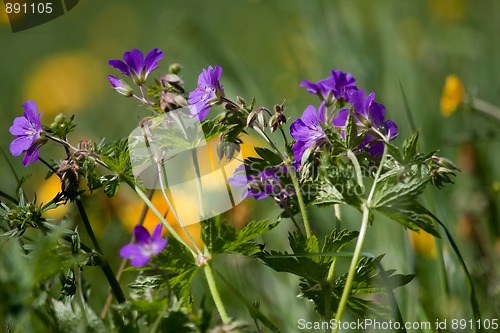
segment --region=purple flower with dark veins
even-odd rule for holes
[[[319,81],[315,83],[305,80],[301,82],[300,86],[307,89],[309,93],[318,95],[320,99],[326,102],[327,106],[331,105],[333,101],[343,99],[344,101],[348,101],[348,92],[351,90],[356,89],[356,79],[349,73],[343,72],[339,70],[332,70],[330,77]]]
[[[315,106],[309,105],[304,111],[301,118],[297,119],[291,124],[290,131],[291,135],[296,141],[292,148],[294,155],[294,163],[300,164],[302,156],[307,149],[312,147],[325,137],[324,131],[321,125],[325,120],[325,103],[323,102],[316,112]]]
[[[12,141],[10,145],[10,151],[13,156],[18,156],[25,152],[26,152],[22,162],[25,167],[31,162],[36,162],[38,159],[39,148],[45,143],[46,139],[41,136],[43,132],[40,119],[41,119],[41,113],[39,113],[35,102],[30,100],[22,104],[25,111],[22,117],[15,118],[12,125],[9,130],[11,134],[12,134],[18,137]]]
[[[378,156],[382,154],[383,150],[383,145],[382,138],[373,131],[374,129],[384,136],[388,136],[389,140],[393,140],[398,135],[398,126],[391,120],[385,121],[385,108],[381,103],[374,102],[375,96],[374,91],[365,97],[365,93],[363,89],[358,90],[349,91],[349,100],[353,107],[355,116],[355,120],[358,126],[363,128],[367,128],[368,131],[359,147],[361,149],[368,145],[371,156]],[[349,109],[342,109],[333,121],[334,125],[341,127],[345,126],[349,112]],[[370,134],[370,128],[372,131]]]
[[[219,66],[213,67],[209,65],[208,69],[203,69],[201,74],[199,75],[197,88],[194,91],[190,92],[188,101],[191,106],[191,114],[198,117],[200,121],[203,121],[209,113],[212,102],[216,102],[219,98],[224,96],[224,88],[219,82],[222,72],[222,68]]]
[[[158,67],[159,60],[163,58],[164,54],[159,48],[153,48],[145,57],[141,51],[137,49],[125,52],[123,56],[123,61],[118,59],[108,61],[108,64],[119,70],[124,74],[132,78],[136,84],[140,85],[144,83],[150,73]]]
[[[134,228],[134,235],[137,243],[124,245],[120,251],[120,256],[123,258],[127,258],[131,260],[131,264],[136,267],[142,267],[147,264],[151,257],[160,253],[167,245],[167,239],[162,237],[162,224],[160,223],[155,228],[151,236],[145,226],[139,225]]]

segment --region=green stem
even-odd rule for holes
[[[335,203],[334,208],[335,213],[336,221],[335,225],[336,229],[340,231],[341,227],[341,216],[340,205]]]
[[[359,258],[361,253],[367,230],[368,226],[370,211],[366,204],[363,204],[363,216],[360,230],[354,253],[351,262],[347,277],[343,291],[337,311],[335,319],[337,323],[342,320],[343,315],[351,290],[352,284],[355,274]],[[338,325],[331,331],[334,333],[338,332]]]
[[[100,266],[116,298],[119,303],[125,303],[126,299],[122,290],[109,264],[104,256],[102,251],[98,243],[89,220],[82,202],[78,197],[75,201],[77,205],[80,214],[85,228],[87,233],[91,240],[92,244],[94,248],[100,255]]]
[[[215,280],[213,272],[209,262],[204,267],[204,271],[209,288],[216,307],[218,311],[222,321],[224,325],[230,324],[231,320],[228,315],[225,308],[220,296]]]
[[[363,215],[359,234],[352,260],[351,261],[346,281],[336,315],[336,321],[338,322],[342,320],[343,315],[351,290],[352,284],[356,271],[356,269],[366,236],[369,220],[371,204],[375,190],[387,157],[387,145],[384,143],[384,148],[378,169],[367,200],[362,206]],[[338,332],[338,326],[331,331],[334,333]],[[387,137],[383,139],[387,142]]]
[[[299,206],[301,212],[306,233],[307,238],[311,238],[311,230],[308,217],[305,203],[303,199],[302,193],[300,187],[294,168],[291,165],[289,159],[285,159],[285,166],[286,166],[296,193]]]
[[[347,156],[348,158],[352,163],[354,167],[355,171],[355,173],[358,184],[360,187],[362,191],[360,192],[364,193],[365,189],[363,182],[363,179],[361,170],[359,162],[357,158],[351,150],[348,150],[347,152]]]
[[[197,256],[190,246],[188,246],[175,230],[170,225],[163,216],[149,199],[142,191],[138,186],[134,185],[133,186],[133,187],[135,191],[149,208],[156,216],[172,235],[174,238],[189,249],[195,258]]]
[[[499,120],[500,120],[500,109],[492,104],[489,103],[485,101],[478,99],[473,99],[471,102],[471,106],[477,111],[483,112],[484,113]]]

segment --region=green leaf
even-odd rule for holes
[[[400,181],[395,173],[393,173],[382,179],[377,187],[371,204],[372,208],[376,208],[390,205],[394,202],[400,202],[411,201],[424,190],[425,185],[430,179],[430,177],[426,175],[419,175],[417,174],[410,178],[407,178]]]
[[[346,121],[345,135],[346,145],[348,149],[352,149],[356,147],[357,147],[357,145],[355,141],[357,134],[357,125],[354,118],[354,111],[352,108],[349,110],[349,114]]]
[[[341,192],[337,188],[337,187],[331,184],[326,184],[320,187],[319,191],[313,202],[315,206],[316,205],[325,207],[326,206],[330,206],[335,204],[339,204],[343,203],[343,196]]]
[[[279,155],[269,149],[261,147],[256,147],[254,148],[257,154],[265,160],[267,160],[270,164],[274,165],[278,165],[282,163],[283,162]]]
[[[172,237],[168,237],[168,246],[155,259],[158,268],[163,271],[166,277],[166,284],[172,287],[175,294],[184,305],[188,306],[192,306],[192,300],[190,288],[192,280],[198,270],[198,266],[196,264],[193,256],[189,250],[182,244]]]
[[[218,274],[219,278],[224,282],[231,291],[247,308],[251,316],[254,320],[258,320],[272,332],[280,333],[280,330],[272,322],[272,321],[265,316],[260,310],[257,301],[257,304],[246,298],[238,289],[233,286],[226,280],[222,274]]]
[[[409,162],[410,161],[417,155],[418,151],[418,148],[419,130],[415,131],[413,135],[405,140],[403,144],[403,153],[405,162]]]
[[[335,253],[339,253],[340,250],[351,241],[357,237],[358,232],[354,231],[350,231],[346,229],[341,231],[334,230],[331,234],[326,236],[320,251],[320,245],[318,240],[315,235],[307,238],[302,234],[298,232],[293,232],[289,233],[289,242],[293,253],[270,251],[258,256],[264,263],[273,269],[280,272],[288,272],[314,282],[321,282],[326,276],[330,267],[331,262],[336,259]]]
[[[259,236],[260,236],[275,227],[279,222],[269,223],[268,220],[256,221],[252,221],[239,231],[217,216],[216,218],[208,219],[202,222],[202,238],[209,251],[213,256],[220,253],[237,253],[248,256],[251,256],[261,252],[261,246],[252,240]]]
[[[394,270],[386,271],[382,272],[380,263],[384,255],[374,258],[369,258],[365,257],[358,262],[347,305],[353,312],[362,317],[375,317],[390,318],[390,307],[380,303],[356,297],[353,295],[383,294],[396,288],[404,285],[410,282],[414,277],[413,275],[404,275],[398,274],[394,275]],[[331,301],[330,309],[337,309],[347,278],[347,273],[335,279],[331,286],[325,281],[315,282],[302,279],[300,286],[301,296],[312,300],[315,304],[316,311],[324,316],[325,301]]]
[[[54,314],[58,322],[59,332],[70,333],[81,331],[87,332],[104,333],[108,331],[101,320],[92,310],[89,306],[84,306],[83,312],[79,304],[65,303],[53,300],[52,303]]]
[[[394,202],[389,205],[378,207],[377,210],[393,220],[412,230],[418,231],[420,228],[436,237],[441,238],[434,226],[432,214],[415,200],[411,200],[404,202]]]

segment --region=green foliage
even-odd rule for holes
[[[278,222],[270,223],[266,220],[260,221],[252,221],[240,230],[237,230],[219,217],[208,219],[202,222],[202,238],[212,256],[222,253],[237,253],[248,256],[253,256],[261,251],[261,245],[254,241],[255,238],[262,235],[277,226]]]
[[[134,184],[135,182],[130,161],[130,157],[128,147],[128,139],[122,139],[110,145],[102,147],[100,150],[101,158],[108,168],[116,174],[102,176],[98,178],[98,186],[96,183],[95,187],[104,186],[104,190],[107,196],[110,197],[116,195],[119,185],[123,180],[129,184]]]
[[[190,289],[191,283],[198,269],[193,256],[190,251],[173,237],[169,237],[169,241],[168,245],[162,253],[156,258],[157,266],[164,273],[163,284],[171,287],[175,295],[184,305],[191,306],[192,298]]]
[[[288,272],[298,276],[303,277],[311,281],[320,281],[325,278],[332,262],[336,260],[336,256],[344,246],[357,237],[358,233],[350,231],[346,229],[339,232],[335,228],[330,235],[325,238],[320,251],[320,245],[318,240],[314,235],[307,239],[302,233],[296,232],[291,232],[288,237],[292,253],[272,251],[268,252],[264,252],[258,256],[265,264],[279,272]]]
[[[321,247],[315,236],[308,238],[297,232],[289,233],[289,240],[292,253],[271,251],[262,253],[258,256],[266,265],[279,272],[287,272],[301,277],[300,290],[300,295],[314,302],[316,311],[323,316],[330,316],[325,311],[325,302],[329,302],[328,309],[337,309],[346,281],[347,274],[342,274],[328,283],[327,278],[332,263],[340,257],[345,257],[346,253],[340,252],[342,248],[357,237],[358,233],[346,229],[341,231],[334,230],[330,235],[326,237]],[[353,312],[362,317],[373,316],[382,316],[387,317],[390,313],[390,307],[371,301],[351,295],[383,294],[408,283],[413,279],[413,275],[394,275],[394,270],[381,272],[381,261],[383,256],[375,258],[364,258],[357,264],[356,273],[347,305]]]

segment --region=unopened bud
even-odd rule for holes
[[[171,72],[173,74],[179,74],[182,69],[182,66],[180,64],[176,63],[169,65],[169,72]]]
[[[108,79],[114,89],[119,93],[127,97],[129,97],[133,95],[133,91],[131,87],[123,81],[114,76],[110,75],[108,75]]]
[[[238,102],[239,103],[243,106],[247,105],[246,104],[246,102],[244,98],[240,96],[237,96],[236,98]]]

